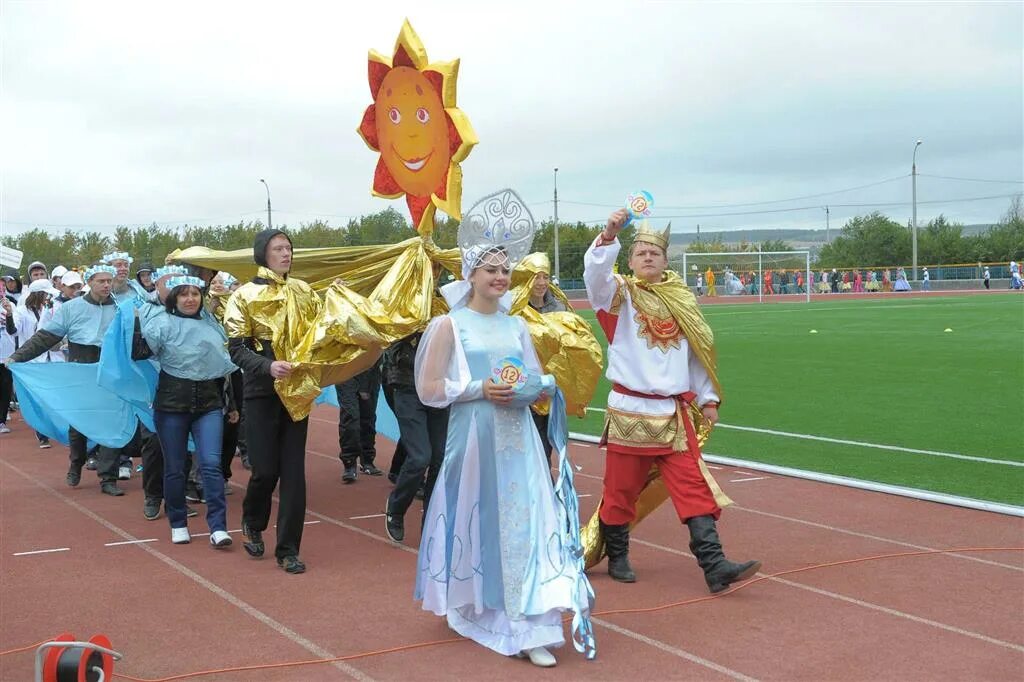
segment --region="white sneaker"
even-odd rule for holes
[[[519,652],[518,657],[522,658],[529,658],[532,664],[539,667],[554,667],[557,662],[556,658],[545,647],[537,647]]]
[[[131,466],[120,466],[118,470],[118,480],[130,480],[131,476]]]
[[[190,543],[190,535],[187,528],[171,528],[171,541],[175,544],[186,544]]]
[[[232,543],[232,539],[226,531],[218,530],[210,534],[210,544],[215,548],[224,548],[230,546]]]
[[[0,423],[0,434],[4,434],[11,433],[11,432],[10,428],[5,424],[7,423]]]

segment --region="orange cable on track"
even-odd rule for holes
[[[1024,547],[978,547],[974,548],[955,548],[940,550],[926,550],[877,555],[817,564],[783,571],[749,580],[731,589],[715,594],[651,607],[609,610],[591,613],[594,617],[633,613],[649,613],[721,598],[755,584],[778,577],[827,568],[887,559],[946,554],[1003,551],[1024,552]],[[440,645],[470,641],[460,637],[455,638],[416,643],[378,650],[331,658],[231,667],[186,673],[160,678],[140,678],[115,672],[113,677],[134,682],[170,682],[216,674],[303,666],[346,661]],[[0,652],[0,656],[26,651],[35,648],[49,640],[44,640],[35,644]]]

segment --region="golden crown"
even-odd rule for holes
[[[667,253],[671,231],[671,223],[662,231],[658,231],[652,228],[646,219],[638,223],[634,242],[644,242],[656,245],[663,249]]]

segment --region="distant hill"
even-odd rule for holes
[[[724,231],[701,231],[700,238],[707,241],[719,238],[727,244],[734,244],[742,242],[755,243],[770,240],[782,240],[790,243],[794,246],[801,246],[805,247],[816,244],[820,245],[824,243],[826,233],[825,229],[794,229],[778,228],[776,229],[744,229]],[[696,241],[698,235],[694,232],[672,232],[670,246],[684,246]],[[992,224],[974,224],[963,226],[963,234],[967,236],[980,234],[992,227]],[[840,234],[840,227],[830,231],[833,239]]]

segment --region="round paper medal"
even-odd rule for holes
[[[524,364],[520,359],[513,357],[506,357],[499,361],[497,365],[493,370],[494,382],[510,385],[514,391],[521,390],[526,383],[527,379],[527,372]]]

